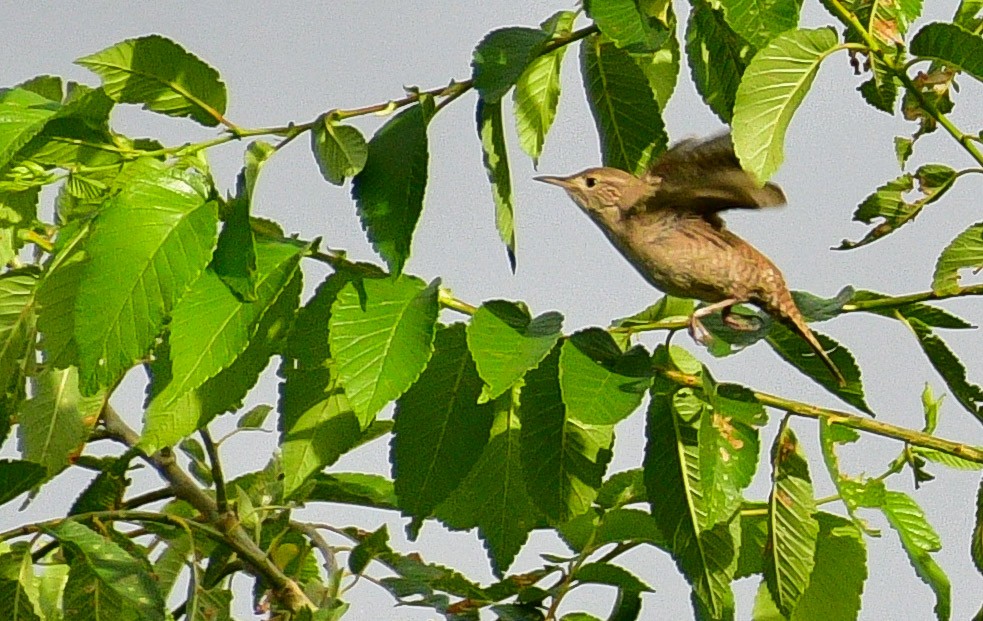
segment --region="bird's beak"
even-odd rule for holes
[[[558,186],[565,189],[569,189],[571,185],[570,179],[566,177],[548,176],[538,176],[533,178],[534,180]]]

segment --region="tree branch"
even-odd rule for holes
[[[315,608],[299,586],[268,558],[266,554],[250,537],[243,528],[234,514],[229,512],[220,512],[215,501],[196,484],[178,465],[170,449],[163,449],[151,455],[141,455],[168,482],[175,496],[187,502],[200,512],[207,523],[214,525],[222,535],[221,541],[232,548],[252,568],[254,575],[260,576],[275,588],[275,597],[287,608],[295,612],[306,607]],[[123,421],[112,407],[107,404],[103,411],[103,422],[108,433],[129,447],[137,447],[140,437]],[[146,514],[158,517],[163,514]]]
[[[976,463],[983,463],[983,448],[943,439],[930,434],[886,423],[837,410],[825,408],[767,393],[751,390],[755,400],[762,405],[782,410],[793,415],[821,420],[828,424],[838,424],[858,430],[951,454]],[[695,388],[703,386],[703,381],[700,377],[674,370],[658,369],[664,376],[681,385]]]

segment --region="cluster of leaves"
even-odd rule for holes
[[[0,611],[12,618],[229,619],[229,576],[243,570],[255,577],[254,603],[280,615],[325,621],[344,615],[343,582],[379,563],[393,575],[379,581],[401,603],[429,607],[452,619],[474,619],[486,608],[502,619],[556,619],[565,594],[582,585],[605,584],[619,590],[611,619],[638,618],[647,584],[613,561],[630,548],[646,544],[670,554],[692,587],[695,615],[708,619],[734,619],[733,580],[761,576],[754,618],[856,619],[867,571],[864,510],[882,512],[915,569],[936,594],[938,619],[950,617],[949,580],[931,556],[942,544],[913,498],[885,486],[886,477],[910,467],[919,482],[930,480],[925,462],[979,469],[983,451],[933,438],[940,401],[926,388],[924,430],[909,430],[715,381],[709,370],[681,348],[632,346],[631,335],[643,330],[681,328],[694,303],[670,298],[611,326],[564,334],[559,312],[534,316],[523,303],[492,299],[475,308],[403,271],[423,204],[428,162],[427,127],[443,107],[472,89],[478,92],[476,122],[501,236],[514,268],[516,236],[503,102],[511,90],[519,145],[536,162],[555,117],[565,50],[578,43],[586,98],[596,121],[604,164],[639,173],[668,145],[661,114],[680,74],[682,50],[702,99],[733,130],[735,149],[748,170],[764,181],[781,165],[784,133],[824,59],[841,50],[871,72],[858,91],[877,110],[904,113],[919,129],[896,143],[903,167],[918,136],[942,126],[983,166],[976,136],[961,133],[946,116],[957,75],[983,79],[980,3],[964,0],[953,23],[928,24],[905,42],[921,3],[823,0],[846,28],[797,29],[800,3],[788,0],[752,7],[736,0],[693,0],[682,43],[672,5],[667,0],[592,0],[583,6],[589,25],[575,30],[578,13],[561,11],[538,27],[494,30],[475,47],[472,78],[375,106],[328,112],[309,123],[259,130],[241,129],[225,117],[227,93],[216,70],[159,35],[128,40],[78,61],[103,79],[97,89],[44,75],[0,92],[0,404],[2,437],[16,425],[21,460],[0,461],[0,501],[6,502],[57,477],[69,465],[99,472],[59,522],[28,525],[1,535],[3,542],[38,532],[36,539],[6,543],[0,558]],[[325,180],[340,186],[350,178],[358,215],[386,270],[287,236],[276,223],[251,216],[252,196],[264,162],[304,132]],[[983,266],[983,223],[976,223],[941,252],[931,292],[896,298],[848,288],[832,301],[798,293],[797,304],[812,321],[860,310],[906,323],[960,404],[983,422],[983,389],[967,380],[965,368],[934,330],[972,327],[926,301],[983,291],[960,283],[961,270]],[[455,571],[391,549],[386,531],[333,528],[331,544],[316,528],[291,520],[291,508],[313,502],[341,502],[401,512],[414,536],[428,518],[481,536],[499,582],[482,587]],[[273,358],[279,358],[279,403],[239,413],[239,430],[258,429],[275,409],[280,452],[260,470],[226,482],[208,424],[224,412],[240,412],[244,399]],[[846,348],[820,336],[848,381],[842,388],[799,338],[759,315],[760,330],[736,331],[710,317],[714,355],[728,355],[763,338],[778,354],[851,406],[870,414],[856,362]],[[856,219],[884,219],[855,248],[892,233],[971,172],[931,163],[888,183],[860,205]],[[820,450],[846,515],[818,510],[806,458],[785,416],[770,452],[771,489],[765,501],[744,498],[758,465],[767,406],[820,419]],[[225,130],[221,137],[174,147],[121,135],[109,126],[110,111],[124,102]],[[859,429],[905,440],[906,448],[884,476],[869,478],[841,473],[836,449],[859,439]],[[608,476],[616,424],[637,411],[648,394],[647,445],[642,467]],[[202,154],[216,144],[267,134],[279,142],[251,142],[233,192],[223,197]],[[142,431],[132,432],[107,403],[120,380],[136,366],[149,376]],[[327,470],[340,456],[384,435],[391,438],[392,478]],[[506,573],[532,529],[555,528],[569,548],[566,556],[546,555],[543,569],[517,576]],[[161,491],[132,497],[127,472],[140,457],[166,481]],[[328,263],[334,271],[302,305],[304,260]],[[374,112],[396,113],[368,142],[348,119]],[[83,452],[94,437],[123,444],[121,455],[96,459]],[[39,190],[57,184],[54,221],[38,219]],[[977,524],[972,558],[983,572],[983,526]],[[441,323],[441,308],[469,314],[467,323]],[[910,78],[908,56],[932,62],[928,71]],[[190,575],[185,597],[172,592],[180,574]],[[182,451],[190,478],[175,460],[172,446]],[[37,251],[32,264],[22,259],[29,244]],[[335,556],[348,545],[346,568]],[[138,510],[165,499],[158,511]],[[395,402],[392,420],[379,418]]]

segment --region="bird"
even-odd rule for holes
[[[841,387],[847,385],[844,376],[809,327],[791,295],[781,271],[768,257],[727,228],[719,212],[731,209],[760,209],[784,205],[787,197],[775,183],[760,184],[740,166],[729,132],[709,138],[691,138],[678,143],[660,155],[640,177],[612,167],[593,167],[569,176],[537,176],[535,180],[561,187],[650,285],[670,295],[706,302],[689,318],[689,334],[703,345],[712,338],[699,319],[719,310],[725,324],[740,331],[749,329],[746,319],[731,313],[734,305],[750,302],[806,340]]]

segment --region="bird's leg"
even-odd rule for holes
[[[712,336],[699,319],[720,310],[728,309],[740,301],[734,298],[729,298],[722,301],[699,308],[691,315],[688,330],[691,337],[698,343],[705,345],[712,340]]]

